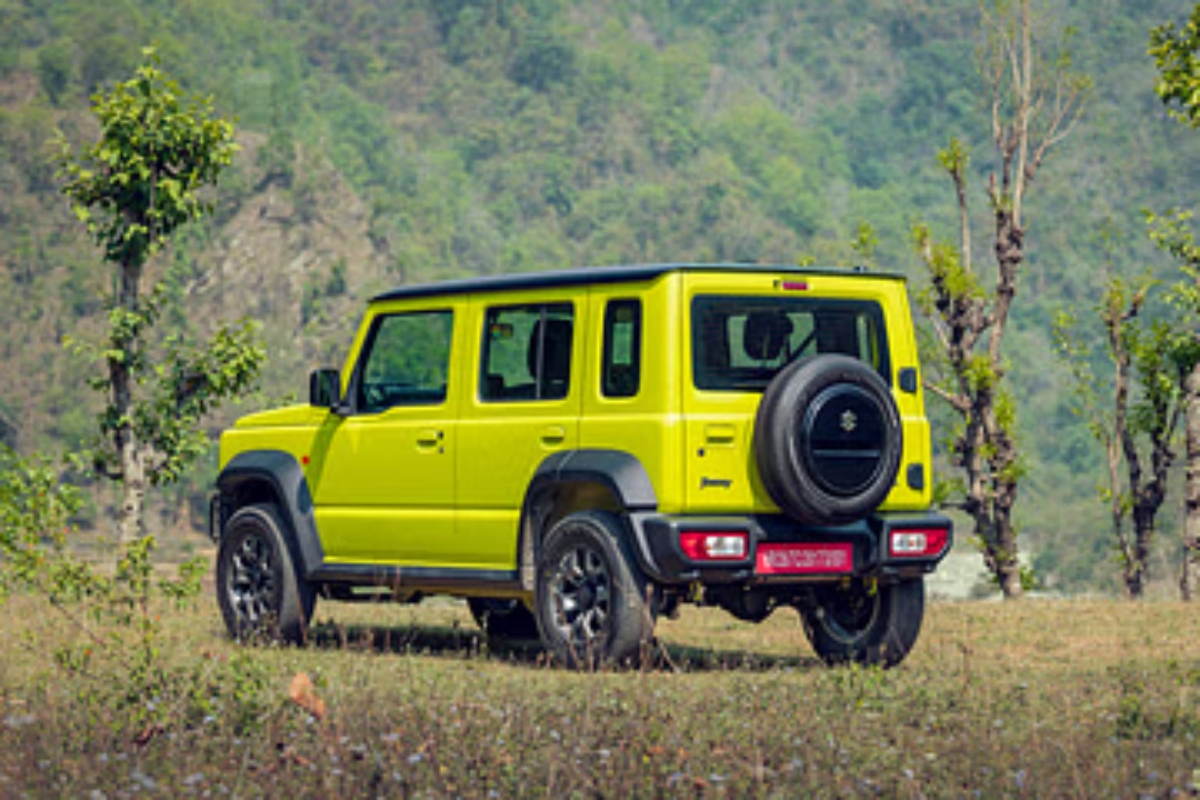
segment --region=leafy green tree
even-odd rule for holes
[[[1068,136],[1079,116],[1090,85],[1088,79],[1072,70],[1066,51],[1047,61],[1041,41],[1035,45],[1030,0],[1015,3],[997,2],[994,13],[986,14],[987,45],[981,67],[989,87],[995,162],[985,190],[994,226],[991,237],[996,271],[995,289],[987,290],[973,265],[966,148],[955,138],[938,156],[955,189],[960,228],[958,246],[936,242],[926,225],[917,225],[913,241],[931,282],[921,302],[941,345],[929,389],[947,402],[962,420],[951,444],[953,463],[964,472],[953,502],[971,516],[986,566],[1007,599],[1023,594],[1022,570],[1018,558],[1018,532],[1012,516],[1025,463],[1015,434],[1016,403],[1007,381],[1008,366],[1002,346],[1017,288],[1017,278],[1025,257],[1025,201],[1032,182],[1051,148]]]
[[[1188,21],[1180,30],[1170,22],[1151,30],[1149,53],[1154,57],[1159,74],[1155,90],[1174,118],[1192,127],[1200,127],[1200,4],[1196,5]]]
[[[49,587],[48,595],[54,600],[64,592],[64,573],[72,571],[60,560],[46,557],[63,551],[71,517],[83,506],[78,488],[60,480],[59,471],[43,457],[23,458],[6,445],[0,443],[0,601],[12,593],[35,585]]]
[[[1180,365],[1185,434],[1185,516],[1183,538],[1183,562],[1180,578],[1181,597],[1190,601],[1200,590],[1200,341],[1193,324],[1177,331],[1172,343],[1175,356]],[[1181,266],[1183,276],[1171,289],[1172,298],[1189,321],[1200,320],[1200,250],[1190,226],[1191,213],[1175,211],[1164,215],[1148,214],[1150,238],[1159,249],[1171,255]]]
[[[93,456],[98,473],[121,482],[123,493],[118,522],[119,540],[127,544],[141,536],[146,486],[172,481],[208,444],[197,423],[219,400],[249,391],[265,358],[251,323],[219,328],[208,343],[198,345],[173,336],[156,352],[149,337],[161,308],[161,282],[155,282],[148,295],[142,291],[148,265],[180,226],[211,211],[212,204],[201,192],[213,184],[234,155],[233,123],[214,116],[210,99],[186,94],[161,69],[153,51],[146,51],[146,59],[133,78],[94,98],[92,109],[100,125],[99,139],[79,152],[63,141],[59,160],[64,192],[116,274],[108,317],[107,342],[100,348],[80,347],[105,366],[105,374],[93,384],[109,398],[100,418],[100,435]]]
[[[1179,29],[1169,22],[1151,31],[1149,52],[1155,59],[1159,77],[1155,90],[1174,118],[1192,127],[1200,127],[1200,4],[1196,5],[1186,25]],[[1184,555],[1180,584],[1182,598],[1189,600],[1200,591],[1200,353],[1192,352],[1192,365],[1184,381],[1184,406],[1186,439]],[[1176,297],[1195,321],[1200,313],[1200,251],[1188,226],[1189,215],[1174,212],[1161,217],[1151,215],[1151,238],[1159,248],[1171,254],[1182,266],[1184,277],[1175,287]],[[1200,350],[1200,344],[1194,333],[1190,338],[1192,351]]]
[[[1075,381],[1076,414],[1086,421],[1094,437],[1104,448],[1108,482],[1101,492],[1109,504],[1111,524],[1126,593],[1132,600],[1143,597],[1149,574],[1151,547],[1157,530],[1156,517],[1166,499],[1170,467],[1176,455],[1175,435],[1182,410],[1182,372],[1176,333],[1165,319],[1142,325],[1138,319],[1156,282],[1146,277],[1133,283],[1112,277],[1096,310],[1104,330],[1104,354],[1111,366],[1111,374],[1101,379],[1091,367],[1094,351],[1077,332],[1078,320],[1068,312],[1061,312],[1055,324],[1055,344],[1060,358],[1070,370]],[[1130,516],[1133,523],[1132,535],[1126,528]]]

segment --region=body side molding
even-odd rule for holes
[[[520,591],[517,570],[503,570],[360,564],[336,562],[323,564],[311,578],[320,583],[327,584],[345,583],[354,586],[371,586],[388,588],[393,590],[432,591],[436,593],[478,592],[488,594],[500,589],[511,592]]]

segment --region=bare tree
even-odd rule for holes
[[[985,41],[980,67],[990,91],[991,133],[995,161],[985,189],[994,225],[991,235],[996,275],[995,289],[986,291],[973,267],[966,148],[955,138],[938,158],[954,184],[960,225],[958,246],[937,243],[924,224],[915,230],[915,244],[931,281],[921,300],[940,343],[940,374],[929,383],[929,389],[948,403],[962,420],[951,447],[954,464],[964,472],[954,501],[972,517],[986,566],[1008,599],[1023,595],[1017,532],[1012,515],[1024,466],[1015,435],[1015,403],[1007,387],[1002,345],[1016,291],[1019,269],[1025,258],[1025,203],[1029,189],[1051,149],[1064,140],[1074,128],[1090,89],[1090,80],[1072,69],[1064,42],[1050,60],[1035,40],[1029,0],[1013,3],[1001,0],[984,16]]]
[[[1107,483],[1102,492],[1109,505],[1110,520],[1126,593],[1132,600],[1143,597],[1149,578],[1150,550],[1157,530],[1156,517],[1166,499],[1170,467],[1175,457],[1175,436],[1182,409],[1182,373],[1174,344],[1177,338],[1171,326],[1162,319],[1145,326],[1137,321],[1155,281],[1145,278],[1131,284],[1113,276],[1096,311],[1103,326],[1105,355],[1112,366],[1111,379],[1099,380],[1091,368],[1092,348],[1075,333],[1077,322],[1067,311],[1060,314],[1055,326],[1055,341],[1059,356],[1072,372],[1077,402],[1074,411],[1088,422],[1091,431],[1106,451]],[[1132,533],[1126,529],[1130,516],[1133,523]]]

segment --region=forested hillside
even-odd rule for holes
[[[0,414],[0,433],[24,450],[74,447],[89,433],[95,401],[62,341],[98,330],[110,277],[58,192],[51,158],[56,131],[75,141],[91,133],[88,93],[130,74],[149,44],[187,88],[212,93],[220,111],[238,115],[241,153],[219,192],[215,217],[179,237],[155,267],[167,278],[171,330],[199,334],[219,318],[250,314],[262,321],[270,358],[261,402],[302,391],[308,368],[338,362],[366,297],[388,285],[469,275],[614,263],[691,260],[850,264],[859,257],[850,244],[864,221],[878,233],[874,267],[919,275],[908,232],[919,218],[952,236],[955,202],[934,155],[954,135],[972,148],[976,213],[986,222],[982,180],[989,166],[987,101],[976,68],[980,16],[975,0],[862,0],[854,2],[679,0],[104,0],[0,0]],[[1068,37],[1075,66],[1093,77],[1095,92],[1084,121],[1039,172],[1027,212],[1029,257],[1007,345],[1030,472],[1019,508],[1027,543],[1045,585],[1066,590],[1113,588],[1105,512],[1096,495],[1101,460],[1085,425],[1071,414],[1065,371],[1052,358],[1050,321],[1063,304],[1086,314],[1109,271],[1174,273],[1145,237],[1142,210],[1194,206],[1200,177],[1200,135],[1169,120],[1153,92],[1154,70],[1145,50],[1151,26],[1184,19],[1191,6],[1180,2],[1045,1],[1038,29],[1048,39]],[[162,504],[164,525],[182,525],[198,513],[209,476],[202,468]],[[1177,549],[1178,514],[1164,513],[1159,579]]]

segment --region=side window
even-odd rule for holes
[[[640,300],[615,300],[608,303],[605,316],[601,392],[605,397],[624,398],[637,396],[640,388],[641,360],[641,335],[642,309]]]
[[[573,308],[569,303],[490,308],[486,314],[482,358],[481,399],[488,401],[552,400],[565,398],[569,392],[573,325]]]
[[[357,387],[357,408],[364,413],[378,412],[394,406],[409,405],[436,405],[445,402],[454,314],[448,310],[396,314],[383,317],[376,321],[368,341]]]

